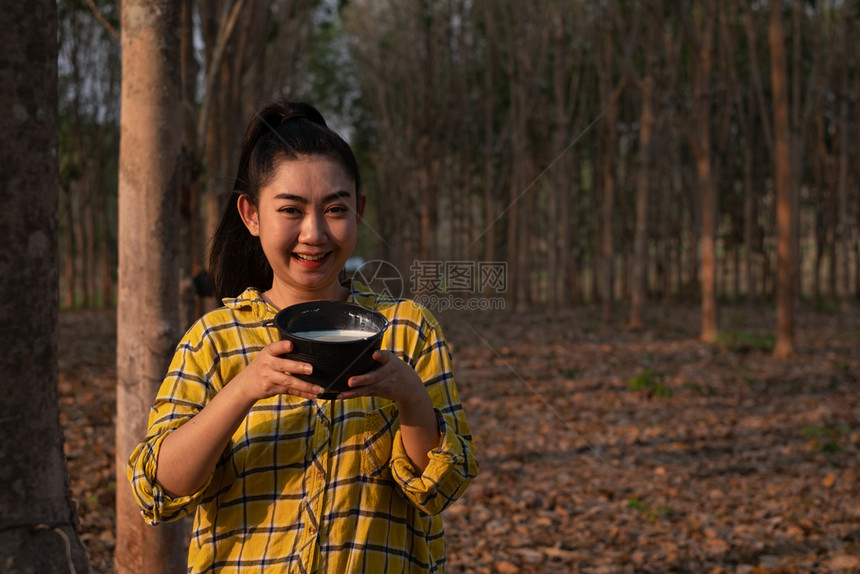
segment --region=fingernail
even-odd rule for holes
[[[305,365],[303,368],[303,372],[306,374],[311,374],[313,369],[311,365]]]
[[[322,387],[316,386],[312,388],[316,394],[319,394],[323,392],[324,390]]]

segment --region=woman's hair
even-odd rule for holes
[[[237,173],[233,189],[211,243],[209,265],[216,297],[236,297],[248,286],[266,290],[271,286],[273,278],[271,267],[265,256],[258,237],[252,236],[243,223],[237,208],[237,199],[243,194],[253,206],[258,206],[260,189],[272,180],[281,161],[313,157],[323,157],[339,162],[355,181],[356,197],[361,194],[359,171],[352,150],[342,137],[328,127],[321,114],[309,104],[289,102],[282,98],[258,110],[249,123],[242,144]]]

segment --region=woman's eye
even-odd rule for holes
[[[344,206],[333,206],[328,209],[328,212],[333,214],[336,215],[344,215],[348,213],[350,211]]]
[[[301,212],[298,208],[290,206],[286,206],[281,208],[280,207],[279,211],[286,214],[291,215],[299,214]]]

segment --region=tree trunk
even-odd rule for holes
[[[631,294],[631,306],[629,328],[640,329],[644,327],[643,313],[647,292],[647,272],[649,259],[647,250],[648,234],[648,212],[653,133],[655,122],[653,108],[653,78],[649,68],[648,75],[639,83],[642,94],[642,110],[640,119],[639,142],[639,171],[637,175],[636,214],[633,261],[633,280]]]
[[[602,304],[602,321],[610,320],[614,306],[615,268],[614,224],[614,214],[616,183],[617,128],[619,101],[624,85],[623,77],[616,85],[612,86],[613,67],[613,36],[608,28],[602,48],[602,59],[603,65],[599,67],[599,76],[598,80],[601,103],[606,107],[606,115],[603,122],[605,143],[602,160],[603,183],[601,210],[601,236],[600,240],[601,250],[600,256],[601,266],[600,273],[601,279],[600,284]]]
[[[771,70],[775,144],[775,172],[778,245],[777,252],[777,330],[774,357],[787,357],[795,354],[794,337],[794,304],[793,289],[794,285],[792,251],[792,230],[791,165],[790,132],[787,87],[787,70],[784,34],[782,20],[782,0],[770,0],[770,10],[769,41],[772,65]]]
[[[203,253],[198,236],[200,215],[199,196],[199,174],[197,154],[196,130],[197,126],[195,89],[199,66],[194,55],[193,26],[193,0],[181,0],[181,65],[183,112],[183,165],[180,202],[181,225],[179,230],[180,236],[180,280],[179,287],[180,319],[182,328],[188,328],[198,316],[199,311],[195,294],[193,279],[202,268]]]
[[[790,100],[790,138],[789,142],[790,156],[790,175],[791,227],[792,295],[793,305],[798,305],[802,293],[801,266],[802,265],[799,230],[799,200],[804,168],[805,150],[803,112],[803,94],[800,83],[806,74],[794,73],[791,76],[792,84]],[[802,57],[802,46],[803,42],[802,23],[804,8],[802,2],[795,2],[792,11],[792,70],[803,70]]]
[[[484,82],[485,95],[483,125],[484,132],[483,201],[484,218],[483,223],[483,258],[485,262],[492,262],[496,259],[495,242],[496,204],[495,200],[496,170],[496,152],[494,148],[495,130],[494,131],[496,76],[496,43],[489,43],[486,52]],[[493,38],[495,28],[493,16],[493,8],[491,2],[485,2],[483,9],[487,36]],[[484,287],[484,295],[489,296],[491,289],[489,284]]]
[[[2,234],[0,315],[7,319],[0,333],[4,377],[0,383],[4,409],[0,421],[3,439],[0,443],[0,554],[3,571],[8,574],[41,574],[46,572],[89,571],[88,559],[78,535],[78,522],[63,453],[63,437],[60,425],[57,387],[58,251],[57,244],[58,164],[57,3],[53,0],[37,0],[32,2],[8,4],[0,13],[0,106],[8,112],[0,116],[0,185],[4,200],[0,220]]]
[[[601,210],[601,278],[602,320],[607,322],[611,317],[614,305],[614,278],[615,257],[613,229],[613,219],[615,196],[615,184],[614,163],[616,150],[614,133],[617,115],[612,108],[607,115],[607,135],[603,161],[603,188]],[[614,108],[616,104],[612,103],[609,107]]]
[[[111,247],[113,243],[107,222],[107,218],[105,218],[104,231],[99,243],[100,277],[102,300],[102,306],[106,308],[112,307],[114,296],[112,269]]]
[[[754,303],[756,296],[755,281],[753,273],[753,257],[754,251],[753,246],[754,220],[753,222],[754,208],[753,160],[752,138],[745,138],[746,145],[744,150],[743,171],[744,205],[744,244],[745,248],[744,261],[744,271],[746,287],[746,304],[751,307]]]
[[[119,186],[119,291],[117,327],[117,422],[116,439],[117,503],[116,571],[120,574],[143,574],[184,571],[184,542],[181,523],[151,527],[144,523],[131,493],[126,471],[128,456],[145,435],[149,410],[180,334],[177,288],[179,275],[179,250],[178,239],[182,130],[180,59],[180,5],[168,0],[125,0],[122,5],[122,81]]]
[[[415,38],[423,42],[422,83],[421,93],[423,102],[419,118],[420,131],[418,135],[418,188],[420,192],[420,258],[424,261],[433,261],[437,259],[438,205],[438,184],[432,147],[436,117],[436,103],[435,86],[437,72],[433,8],[431,0],[421,0],[421,39]]]
[[[571,194],[573,187],[573,180],[570,144],[572,117],[582,72],[570,70],[569,60],[577,58],[582,53],[570,54],[571,34],[567,31],[565,14],[560,11],[553,15],[553,37],[554,55],[552,75],[554,133],[551,139],[552,183],[549,193],[548,218],[548,245],[547,294],[550,311],[556,311],[570,302],[570,293],[566,287],[570,259],[571,229]]]
[[[66,289],[64,300],[65,306],[69,309],[74,308],[76,300],[75,247],[74,218],[74,196],[71,182],[68,186],[64,187],[62,196],[64,202],[63,219],[64,235],[65,239],[64,244],[64,261],[63,263]]]
[[[695,148],[696,168],[701,196],[700,275],[701,289],[702,323],[701,337],[703,341],[713,342],[716,338],[718,329],[716,287],[716,251],[715,242],[717,215],[717,188],[713,173],[711,153],[711,136],[710,125],[712,52],[714,19],[711,10],[701,6],[697,1],[697,27],[700,31],[695,78],[695,91],[696,143]]]
[[[841,93],[839,97],[839,123],[837,129],[839,137],[838,178],[837,192],[839,209],[837,218],[836,233],[839,243],[839,293],[841,312],[846,313],[850,312],[852,306],[851,297],[851,284],[849,258],[850,249],[849,236],[849,204],[848,200],[849,190],[849,165],[851,149],[848,133],[850,124],[849,119],[849,48],[852,44],[852,26],[854,14],[852,7],[844,6],[843,11],[843,54],[840,73]]]
[[[839,144],[839,170],[837,194],[839,208],[837,212],[836,234],[839,244],[838,254],[839,252],[838,273],[839,278],[838,289],[841,309],[844,314],[850,312],[852,305],[851,299],[849,255],[850,250],[849,235],[850,226],[848,221],[849,213],[848,191],[849,187],[848,167],[850,148],[849,139],[847,133],[849,127],[847,98],[843,96],[843,100],[840,104],[840,123],[838,129],[840,133]]]

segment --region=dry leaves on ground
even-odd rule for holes
[[[445,513],[451,573],[598,572],[851,572],[860,567],[860,394],[860,323],[857,315],[799,314],[797,359],[774,360],[766,350],[773,321],[770,311],[735,308],[723,310],[725,336],[718,345],[698,342],[698,310],[676,306],[649,308],[647,331],[627,332],[622,325],[602,325],[595,309],[517,315],[498,311],[439,315],[452,346],[459,389],[469,417],[482,471],[463,497]],[[106,312],[61,313],[60,380],[61,412],[73,492],[78,504],[82,535],[97,572],[111,572],[113,545],[113,426],[115,387],[113,315]]]

